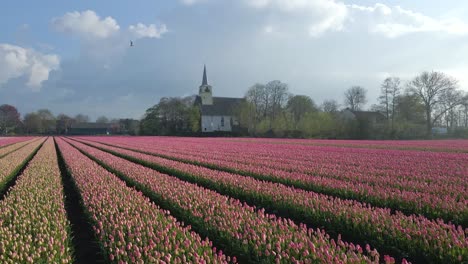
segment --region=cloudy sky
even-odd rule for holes
[[[448,0],[381,1],[361,0],[145,0],[132,1],[114,0],[90,1],[17,0],[1,2],[0,7],[0,103],[16,105],[22,114],[42,108],[49,108],[55,113],[86,114],[93,118],[99,116],[140,118],[146,109],[156,103],[162,96],[183,96],[196,93],[201,81],[203,64],[207,64],[209,82],[213,85],[214,96],[241,97],[251,85],[278,79],[288,84],[292,93],[310,95],[317,103],[333,98],[341,102],[343,91],[354,84],[367,88],[370,104],[378,97],[380,83],[386,76],[400,76],[404,81],[425,70],[443,71],[459,80],[461,89],[468,90],[468,1]],[[128,46],[131,39],[135,47]]]

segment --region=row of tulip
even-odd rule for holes
[[[259,173],[254,168],[261,168],[264,174],[286,177],[296,177],[301,176],[307,178],[311,176],[318,176],[356,183],[389,188],[434,194],[438,196],[443,194],[453,199],[468,186],[461,174],[463,167],[459,165],[468,162],[466,155],[459,155],[459,159],[449,157],[450,163],[426,166],[431,160],[419,160],[422,169],[417,170],[406,160],[398,163],[400,167],[409,169],[395,171],[394,159],[390,165],[388,157],[378,161],[373,153],[354,153],[362,156],[357,162],[347,158],[341,153],[330,153],[330,149],[327,154],[308,152],[307,160],[300,160],[301,152],[293,159],[280,155],[271,155],[264,157],[254,154],[249,155],[248,153],[222,154],[215,151],[201,151],[177,148],[171,146],[145,147],[148,151],[162,155],[169,155],[182,160],[194,161],[200,163],[229,168],[248,173]],[[380,166],[368,166],[373,162],[377,162]],[[424,168],[428,167],[433,170],[429,173]],[[395,176],[401,180],[395,181]],[[338,165],[336,160],[342,161]],[[346,163],[347,159],[351,162]]]
[[[421,260],[425,262],[456,263],[463,260],[468,261],[468,229],[438,221],[431,221],[424,217],[414,215],[406,216],[398,212],[393,215],[389,209],[376,208],[354,201],[341,199],[293,188],[280,184],[256,180],[250,177],[246,177],[149,155],[96,143],[84,142],[90,146],[79,143],[74,143],[79,148],[99,158],[107,156],[89,147],[93,146],[128,159],[177,176],[182,179],[197,183],[225,194],[248,201],[253,204],[288,215],[296,220],[319,226],[324,226],[326,230],[332,230],[361,241],[370,241],[373,246],[390,251],[394,248],[402,256],[408,255],[412,260]]]
[[[25,141],[26,141],[32,138],[33,137],[0,137],[0,148],[6,147],[6,146],[20,142]]]
[[[364,167],[368,175],[379,176],[393,176],[416,182],[433,182],[457,185],[447,181],[448,176],[454,181],[462,182],[467,166],[463,163],[468,162],[468,158],[465,154],[379,150],[308,146],[286,146],[266,144],[232,144],[228,145],[224,144],[219,145],[215,144],[204,145],[200,142],[194,143],[188,143],[168,140],[164,141],[156,139],[123,141],[112,137],[111,142],[137,147],[141,147],[149,151],[153,150],[190,157],[194,155],[202,157],[209,162],[214,160],[229,161],[244,164],[256,164],[265,167],[293,172],[302,172],[307,174],[344,177],[354,180],[360,180],[363,175],[356,175],[360,177],[351,177],[347,174],[334,175],[344,171],[361,172]],[[414,167],[415,161],[423,166]],[[399,163],[400,167],[395,167],[395,163]],[[409,186],[401,185],[402,189]],[[286,167],[281,163],[287,163]],[[354,158],[359,155],[359,159]]]
[[[322,230],[309,229],[303,224],[297,225],[289,219],[284,219],[265,213],[263,209],[256,212],[255,208],[227,196],[223,196],[216,192],[178,179],[126,160],[78,142],[71,143],[126,180],[139,188],[159,203],[164,204],[175,214],[220,244],[224,245],[228,251],[232,252],[244,262],[285,263],[317,263],[358,263],[379,262],[379,255],[376,250],[366,246],[365,254],[360,246],[345,242],[338,238],[337,242],[332,239]],[[385,259],[390,262],[392,258],[387,256]]]
[[[368,188],[400,192],[411,192],[417,195],[430,196],[440,198],[441,206],[447,205],[447,201],[453,202],[454,208],[457,201],[464,203],[459,198],[468,199],[468,194],[466,191],[468,184],[463,177],[443,175],[442,171],[438,174],[432,173],[432,178],[418,178],[417,175],[429,175],[422,172],[410,174],[409,170],[398,175],[394,172],[399,168],[390,169],[380,170],[373,167],[356,166],[356,164],[342,165],[337,166],[337,162],[329,160],[327,161],[323,160],[322,156],[317,155],[315,161],[304,162],[279,158],[274,159],[244,156],[238,155],[238,157],[219,157],[219,155],[204,152],[200,153],[185,153],[183,149],[177,153],[168,154],[167,150],[159,150],[157,154],[169,156],[174,159],[188,161],[192,163],[206,164],[210,167],[221,168],[246,174],[250,174],[262,176],[267,176],[277,179],[290,179],[307,183],[313,181],[318,177],[323,178],[324,181],[328,180],[349,185],[363,185]],[[393,166],[395,167],[406,168],[405,164],[400,164]],[[463,164],[462,160],[457,164]],[[461,172],[463,169],[456,169]],[[365,158],[362,158],[361,164]],[[425,166],[420,163],[419,166]],[[384,162],[388,161],[387,157]],[[464,170],[468,172],[468,168]]]
[[[6,146],[0,148],[0,158],[1,158],[9,154],[33,141],[34,140],[25,140],[27,141],[22,141],[10,144]]]
[[[106,258],[109,262],[116,263],[227,263],[230,259],[221,252],[216,252],[208,239],[203,240],[199,235],[190,230],[190,227],[184,227],[173,217],[168,212],[161,209],[140,193],[126,186],[125,183],[85,156],[61,139],[57,139],[57,143],[67,168],[80,194],[86,213],[92,224],[95,233]]]
[[[10,189],[5,199],[0,202],[0,263],[72,263],[72,248],[70,236],[70,230],[64,203],[64,194],[53,139],[49,138],[31,161],[23,172],[18,178],[14,187]]]
[[[243,138],[241,139],[228,139],[228,141],[247,142],[256,142],[280,144],[300,144],[307,145],[332,146],[366,148],[392,149],[411,150],[433,151],[452,152],[468,152],[468,141],[455,139],[451,140],[413,140],[409,141],[387,140],[331,140],[309,139],[270,139],[248,138]]]
[[[452,167],[457,168],[458,163],[461,159],[466,161],[466,155],[454,153],[422,152],[423,151],[408,151],[385,149],[348,148],[344,147],[277,144],[261,143],[262,141],[249,143],[241,142],[224,142],[215,140],[207,142],[202,139],[196,139],[186,142],[186,139],[175,139],[138,137],[129,141],[126,137],[107,138],[101,137],[102,140],[109,140],[132,146],[141,146],[165,148],[171,150],[185,150],[191,152],[212,153],[219,157],[229,156],[238,157],[240,149],[242,156],[263,157],[270,159],[283,159],[295,161],[313,161],[318,153],[326,161],[334,161],[339,158],[342,166],[350,163],[356,166],[368,166],[370,162],[379,161],[371,164],[373,168],[385,170],[386,169],[391,171],[393,167],[388,168],[389,163],[382,157],[389,157],[393,160],[407,164],[413,164],[415,158],[427,165],[433,166],[421,169],[428,172],[432,171],[452,174],[462,176],[462,173],[455,171]],[[349,157],[354,157],[360,155],[364,156],[358,160],[350,160]],[[444,169],[443,164],[449,164],[450,168]],[[407,171],[400,171],[403,173]]]
[[[149,138],[137,139],[130,142],[123,142],[121,138],[91,138],[91,140],[156,155],[163,157],[254,177],[259,179],[277,182],[296,187],[335,196],[346,199],[354,199],[369,203],[375,206],[386,207],[401,211],[407,214],[415,213],[424,215],[432,219],[440,218],[468,227],[468,183],[464,180],[468,172],[468,156],[458,153],[437,153],[405,152],[406,156],[398,158],[398,153],[389,152],[390,158],[374,151],[366,151],[362,149],[355,149],[350,153],[342,149],[320,148],[303,153],[290,148],[284,149],[277,146],[265,146],[259,145],[251,146],[241,150],[245,145],[233,146],[237,153],[222,159],[223,154],[212,150],[214,144],[206,145],[206,150],[201,150],[199,146],[190,152],[191,145],[182,145],[167,139],[165,143],[156,144],[151,142]],[[309,166],[302,166],[317,171],[316,175],[291,171],[295,167],[292,154],[299,160],[313,159],[306,162]],[[420,177],[421,181],[411,181],[412,175],[416,178]],[[267,167],[266,163],[274,164],[275,168]],[[411,157],[411,153],[420,153],[422,157],[416,155]],[[386,171],[374,169],[379,166]],[[261,156],[262,152],[271,155]],[[398,182],[403,182],[397,187]],[[258,157],[254,156],[258,151]],[[281,170],[276,168],[285,167]]]
[[[15,151],[0,159],[0,193],[4,192],[10,182],[15,176],[33,156],[34,154],[39,148],[45,139],[41,139],[30,143],[24,147],[21,148]]]

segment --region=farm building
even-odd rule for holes
[[[371,125],[376,125],[381,124],[385,121],[385,117],[382,113],[373,111],[354,111],[348,108],[345,108],[341,113],[342,116],[346,119],[348,119],[362,121],[368,122]]]
[[[212,132],[231,132],[236,131],[239,127],[239,122],[236,116],[236,110],[244,100],[243,98],[212,97],[212,86],[208,84],[206,66],[204,68],[202,84],[199,88],[199,93],[194,103],[200,107],[201,117],[201,130],[203,133]]]
[[[110,125],[105,123],[95,123],[87,122],[85,123],[80,123],[72,124],[68,130],[68,134],[75,135],[105,135],[110,133]]]

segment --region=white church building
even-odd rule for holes
[[[208,84],[206,66],[204,68],[202,84],[200,85],[198,95],[194,103],[200,107],[201,117],[201,130],[203,133],[216,132],[231,132],[236,130],[240,125],[235,113],[239,106],[245,100],[242,98],[213,97],[212,92],[212,86]]]

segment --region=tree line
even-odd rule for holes
[[[355,113],[362,112],[368,100],[366,88],[359,86],[352,86],[344,92],[342,104],[332,98],[319,105],[309,96],[291,94],[287,84],[277,80],[265,84],[257,83],[250,87],[245,94],[245,101],[236,110],[236,115],[241,125],[245,130],[240,135],[251,136],[337,138],[405,139],[424,138],[432,137],[436,128],[446,128],[445,137],[468,137],[468,94],[459,89],[457,80],[441,72],[423,72],[405,83],[399,77],[389,77],[382,81],[378,103],[370,106],[366,113],[379,113],[383,117],[377,122],[360,118],[350,118],[343,114],[343,108]],[[141,133],[148,135],[198,135],[200,131],[200,109],[194,105],[195,96],[182,98],[178,97],[162,98],[159,103],[147,110],[141,122]]]
[[[319,105],[309,96],[291,94],[287,84],[277,80],[264,84],[258,83],[248,88],[242,104],[236,109],[235,114],[243,130],[236,134],[243,136],[342,138],[400,139],[429,138],[442,129],[445,137],[468,137],[468,94],[460,89],[457,80],[441,72],[431,72],[423,72],[405,83],[399,77],[388,77],[381,83],[378,101],[363,112],[365,106],[368,101],[366,88],[359,86],[352,86],[344,92],[342,104],[333,99],[325,100]],[[201,115],[199,107],[195,103],[196,95],[187,97],[164,97],[155,105],[147,109],[139,123],[131,119],[110,119],[104,116],[99,117],[96,122],[109,124],[113,134],[172,135],[201,135],[200,130]],[[66,134],[73,124],[90,122],[90,118],[82,114],[71,116],[60,114],[55,116],[47,109],[40,109],[34,112],[25,114],[23,118],[14,106],[5,104],[0,106],[0,134]],[[383,117],[376,122],[365,118],[351,118],[345,114],[346,111],[353,113],[379,113]]]
[[[159,103],[146,110],[146,111],[140,123],[140,130],[142,135],[196,135],[200,130],[200,119],[201,117],[199,109],[194,104],[195,100],[195,96],[182,97],[184,98],[176,97],[168,98],[167,96],[160,99]]]
[[[4,104],[0,106],[0,135],[25,134],[29,135],[42,134],[67,134],[72,126],[76,124],[88,123],[92,122],[88,115],[78,114],[74,116],[69,116],[62,113],[55,116],[49,109],[40,109],[36,111],[25,114],[23,119],[15,106]],[[139,134],[139,125],[135,125],[135,120],[131,119],[110,119],[104,116],[100,116],[95,121],[95,123],[104,124],[109,127],[113,134],[130,134],[135,135]]]
[[[343,93],[343,104],[339,105],[336,100],[326,100],[318,107],[310,97],[302,95],[290,95],[286,85],[275,80],[265,85],[257,84],[248,89],[246,96],[246,103],[240,116],[248,126],[251,135],[257,135],[272,134],[278,136],[286,136],[290,133],[304,137],[343,138],[421,138],[433,136],[433,127],[446,127],[448,136],[468,137],[468,94],[459,89],[457,80],[441,72],[434,71],[421,73],[404,84],[399,77],[388,77],[381,84],[378,103],[371,106],[369,111],[383,114],[384,121],[376,124],[369,124],[370,120],[355,119],[349,120],[337,110],[346,108],[354,112],[362,111],[367,101],[367,90],[360,86],[352,86]]]

